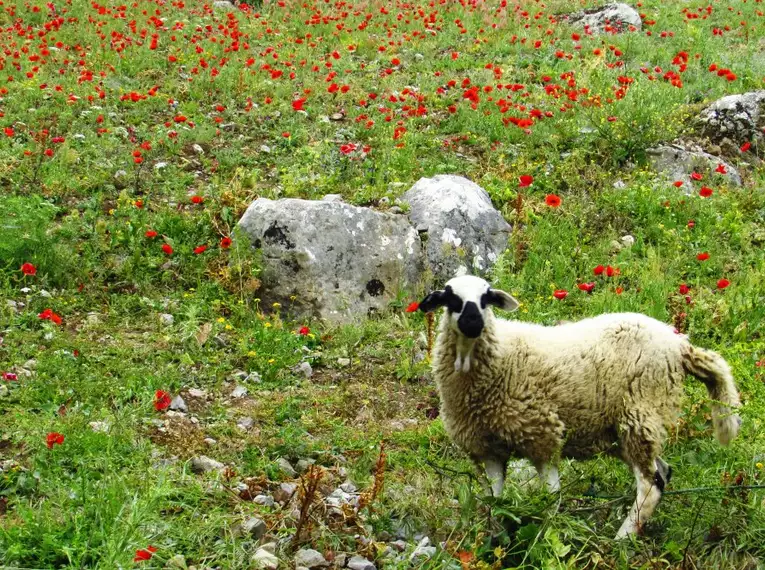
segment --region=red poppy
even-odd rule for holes
[[[298,333],[303,336],[306,336],[310,334],[310,329],[308,328],[310,327],[304,326],[299,329]]]
[[[599,265],[594,268],[593,273],[594,275],[599,276],[603,274],[605,270],[605,268],[603,265]]]
[[[749,142],[745,142],[740,148],[741,152],[745,152],[749,150],[751,146],[751,143]]]
[[[61,325],[62,321],[61,317],[49,308],[38,314],[38,318],[42,320],[49,320],[57,325]]]
[[[521,175],[519,178],[519,188],[522,188],[530,186],[533,182],[533,176],[529,175]]]
[[[419,303],[415,301],[409,304],[406,309],[406,312],[411,313],[417,311],[419,308]]]
[[[560,197],[554,194],[548,194],[545,199],[546,204],[551,207],[556,208],[560,206],[562,202],[562,201]]]
[[[695,226],[695,221],[693,220],[689,220],[687,224],[687,226],[689,229],[693,229]]]
[[[147,561],[151,559],[153,555],[157,550],[157,548],[149,545],[146,549],[142,549],[136,550],[136,554],[133,561],[136,562]]]
[[[155,238],[158,234],[156,231],[152,230],[147,230],[145,233],[145,237],[151,239]]]
[[[162,411],[166,409],[170,406],[171,402],[171,398],[169,394],[162,390],[156,390],[155,397],[154,406],[157,411]]]
[[[307,98],[303,97],[292,101],[292,104],[293,110],[298,111],[304,110],[303,107],[304,103],[306,102]]]
[[[201,254],[207,249],[207,245],[200,245],[193,250],[193,253],[197,255]]]
[[[696,181],[700,181],[704,178],[703,177],[700,173],[694,172],[689,176],[694,180]]]
[[[226,236],[221,239],[220,243],[220,247],[224,249],[228,249],[232,244],[232,242],[231,238]]]
[[[56,432],[52,432],[47,434],[46,440],[46,444],[48,449],[52,449],[56,445],[60,445],[64,443],[65,436],[62,434]]]
[[[606,267],[606,273],[607,277],[612,277],[620,274],[619,268],[615,268],[610,265]]]
[[[195,204],[199,204],[203,203],[204,199],[203,197],[198,195],[195,195],[191,197],[191,202]]]
[[[19,379],[18,378],[17,374],[9,372],[4,372],[2,375],[3,380],[8,381],[16,381]]]
[[[702,252],[704,253],[699,253],[697,256],[697,260],[702,261],[708,260],[710,258],[710,254],[706,252]]]
[[[688,294],[690,288],[686,285],[688,284],[681,284],[679,288],[679,292],[681,295],[685,295]]]
[[[29,276],[33,276],[37,273],[37,268],[31,263],[23,263],[20,269],[23,274]]]
[[[568,295],[568,291],[566,290],[554,290],[553,295],[556,299],[561,300],[565,299]]]
[[[727,174],[727,170],[725,165],[721,163],[719,163],[716,168],[714,172],[721,174]]]
[[[621,287],[616,287],[615,292],[617,295],[621,295],[623,292],[623,288]]]
[[[717,281],[717,285],[718,289],[723,289],[727,288],[730,284],[729,280],[723,278]]]
[[[168,255],[174,254],[173,253],[174,251],[172,247],[168,244],[163,244],[162,246],[162,250]]]
[[[679,188],[683,186],[683,181],[678,181],[680,180],[676,181],[672,184],[677,188]]]
[[[706,198],[710,197],[713,193],[713,190],[710,188],[705,186],[700,189],[699,194],[701,197]]]
[[[589,293],[587,294],[591,294],[595,287],[595,282],[592,282],[588,283],[582,283],[578,284],[578,288],[583,291]]]
[[[14,129],[11,127],[6,127],[4,130],[5,135],[8,137],[13,137],[14,135]]]

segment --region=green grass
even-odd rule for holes
[[[693,132],[691,118],[705,103],[725,95],[764,87],[763,12],[758,2],[691,4],[645,0],[639,8],[647,27],[640,32],[572,39],[573,28],[550,17],[592,2],[502,3],[269,3],[229,15],[197,1],[108,5],[75,0],[55,6],[15,1],[4,5],[0,25],[0,371],[18,375],[0,383],[0,565],[25,568],[126,568],[139,549],[158,548],[143,568],[159,568],[176,555],[198,568],[249,568],[257,544],[233,531],[249,515],[264,517],[285,569],[293,565],[287,548],[296,526],[289,509],[270,509],[241,498],[241,484],[270,492],[286,478],[276,461],[312,458],[325,468],[328,493],[349,476],[362,490],[371,490],[382,441],[387,458],[382,491],[358,517],[342,521],[318,509],[304,540],[322,552],[362,553],[385,568],[410,567],[384,558],[385,541],[402,529],[446,545],[423,567],[444,568],[463,568],[757,568],[765,565],[765,491],[723,487],[765,484],[765,292],[765,176],[761,143],[728,159],[742,166],[744,186],[728,186],[724,177],[704,172],[712,197],[686,196],[645,167],[646,148]],[[423,355],[424,316],[403,312],[414,292],[371,321],[341,328],[295,318],[290,307],[264,307],[258,298],[261,261],[234,229],[247,206],[257,196],[317,198],[332,192],[359,206],[397,198],[422,175],[462,174],[482,185],[514,228],[509,249],[494,268],[491,280],[523,302],[515,318],[547,324],[613,311],[639,311],[676,325],[696,343],[722,352],[733,368],[743,401],[741,437],[726,449],[714,443],[704,386],[688,380],[686,405],[662,455],[674,468],[671,490],[713,486],[714,491],[666,495],[642,538],[622,545],[610,541],[631,503],[633,479],[625,466],[607,457],[562,466],[563,495],[550,498],[533,484],[508,483],[503,501],[487,504],[478,498],[471,464],[449,441],[435,412],[438,403]],[[156,390],[183,394],[191,409],[185,418],[157,412],[153,405]],[[193,474],[189,459],[203,453],[228,465],[226,475]],[[231,399],[238,370],[261,375],[244,399]],[[315,370],[310,380],[292,370],[305,354]],[[542,113],[527,130],[502,120],[528,118],[533,109]],[[707,71],[712,63],[736,73],[734,82]],[[598,264],[620,269],[615,277],[592,275]],[[62,317],[61,326],[37,316],[48,308]],[[242,417],[253,417],[255,428],[245,433],[235,426]],[[47,449],[46,435],[63,433],[64,443]],[[633,80],[621,99],[615,96],[622,76]],[[559,209],[544,205],[547,193],[562,197]],[[531,188],[518,189],[519,175],[533,175]],[[663,78],[670,69],[682,78],[682,88]],[[577,289],[577,283],[596,282],[591,296]],[[626,234],[635,238],[632,247],[613,247]],[[339,149],[350,142],[359,147],[348,157]],[[36,266],[36,275],[22,275],[24,262]],[[680,51],[689,54],[685,68],[675,60]],[[107,432],[95,431],[91,422],[106,422]],[[563,289],[570,294],[559,302],[551,293]],[[304,114],[292,108],[304,96]],[[690,285],[689,303],[679,285]]]

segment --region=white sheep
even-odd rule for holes
[[[618,456],[633,469],[637,482],[637,499],[617,534],[618,539],[637,533],[656,507],[672,470],[659,456],[666,435],[665,426],[675,420],[680,409],[685,375],[690,374],[704,382],[713,401],[713,424],[717,439],[725,446],[737,435],[741,419],[730,410],[741,405],[730,369],[720,354],[693,346],[684,335],[676,334],[672,327],[642,314],[626,313],[610,314],[550,327],[501,319],[493,316],[492,306],[513,312],[520,305],[509,293],[491,288],[483,278],[462,275],[449,281],[444,289],[428,294],[418,306],[424,313],[445,306],[431,363],[442,404],[441,411],[446,433],[479,467],[483,466],[494,497],[502,494],[507,463],[512,456],[530,459],[551,492],[559,491],[558,462],[561,457],[583,459],[603,451]]]

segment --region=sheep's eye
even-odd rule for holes
[[[448,310],[453,313],[457,313],[462,311],[463,305],[462,299],[458,296],[454,294],[450,287],[447,287],[445,291],[447,296],[446,301],[446,305]]]

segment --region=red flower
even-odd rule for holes
[[[166,392],[162,390],[156,390],[155,397],[154,406],[157,411],[162,411],[166,409],[170,406],[171,400],[170,395]]]
[[[9,372],[4,372],[2,375],[3,380],[8,381],[16,381],[19,379],[18,378],[17,374]]]
[[[221,239],[220,243],[220,247],[224,249],[228,249],[232,244],[232,242],[231,238],[226,236]]]
[[[678,181],[680,180],[676,181],[672,184],[677,188],[681,188],[679,187],[683,186],[683,181]]]
[[[207,245],[200,245],[193,250],[193,253],[197,255],[202,254],[207,249]]]
[[[599,276],[603,274],[605,269],[606,268],[602,265],[599,265],[595,267],[593,271],[594,275]]]
[[[163,244],[162,246],[162,250],[168,255],[174,254],[173,253],[174,251],[171,245],[167,244]]]
[[[152,230],[147,230],[145,233],[145,237],[151,239],[155,238],[158,234],[156,231]]]
[[[697,258],[697,260],[702,261],[708,260],[710,258],[710,254],[706,252],[702,252],[704,253],[700,253],[696,256]]]
[[[409,304],[406,309],[406,312],[411,313],[417,311],[419,308],[419,303],[415,301]]]
[[[304,326],[299,329],[298,333],[303,336],[306,336],[310,334],[310,329],[308,328],[310,327]]]
[[[4,130],[5,135],[8,137],[13,137],[14,135],[14,129],[11,127],[6,127]]]
[[[606,267],[606,274],[608,277],[612,277],[620,274],[619,268],[615,268],[610,265]]]
[[[60,445],[64,443],[65,436],[62,434],[56,432],[52,432],[47,434],[46,440],[46,444],[48,449],[52,449],[54,445]]]
[[[144,201],[139,199],[134,202],[134,206],[139,209],[142,209],[144,206]]]
[[[592,282],[588,283],[582,283],[578,284],[578,288],[583,291],[589,293],[587,294],[591,294],[595,287],[595,282]]]
[[[708,198],[709,197],[713,194],[713,190],[708,187],[704,186],[699,190],[699,195],[704,198]]]
[[[751,146],[751,143],[749,142],[745,142],[740,148],[741,152],[745,152],[749,150]]]
[[[303,97],[292,101],[292,104],[293,110],[298,111],[304,110],[303,107],[304,103],[306,102],[307,98]]]
[[[689,220],[687,224],[687,226],[689,229],[693,229],[695,226],[695,221],[693,220]]]
[[[681,284],[679,288],[679,292],[681,295],[685,295],[688,294],[690,288],[686,285],[688,284]]]
[[[727,170],[725,165],[721,163],[719,163],[716,168],[715,171],[717,173],[723,174],[723,175],[727,174]]]
[[[37,273],[37,268],[31,263],[28,262],[23,264],[22,265],[20,269],[23,274],[29,276],[33,276]]]
[[[717,281],[717,285],[718,289],[723,289],[727,288],[730,284],[729,280],[723,278]]]
[[[545,199],[545,203],[549,206],[555,208],[559,207],[561,205],[562,201],[560,197],[554,194],[548,194]]]
[[[519,178],[519,188],[522,188],[530,186],[533,182],[533,176],[529,175],[521,175]]]
[[[694,172],[689,176],[694,180],[696,181],[700,181],[704,178],[703,177],[700,173]]]
[[[568,295],[568,291],[566,290],[554,290],[553,295],[556,299],[561,300],[565,299]]]
[[[42,320],[51,320],[54,324],[59,325],[63,322],[60,316],[52,311],[53,310],[49,308],[38,314],[38,318]]]
[[[621,287],[616,287],[615,292],[617,295],[621,295],[623,292],[623,288]]]
[[[199,204],[203,203],[204,199],[203,197],[198,195],[195,195],[191,197],[191,202],[195,204]]]
[[[152,546],[148,546],[147,549],[142,549],[136,550],[136,554],[133,561],[136,562],[146,561],[150,560],[155,552],[156,552],[157,548]]]

